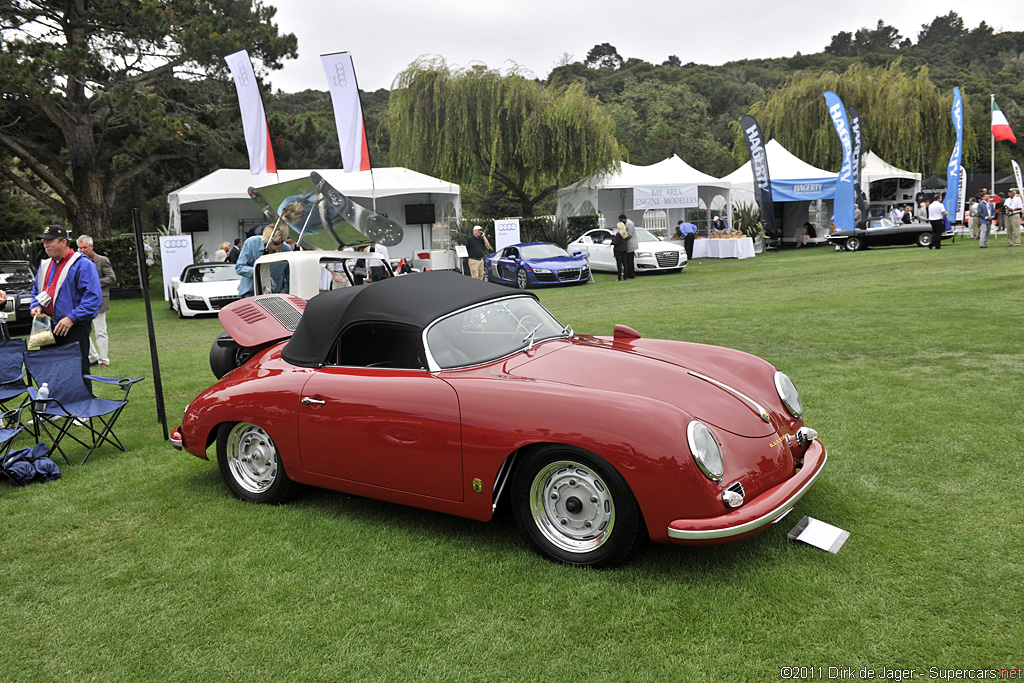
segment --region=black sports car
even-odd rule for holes
[[[31,323],[31,295],[34,273],[28,261],[0,261],[0,288],[7,293],[7,301],[5,309],[8,315],[7,324],[12,331],[21,331],[26,332]]]
[[[870,218],[854,231],[838,230],[826,236],[828,240],[839,248],[844,248],[849,251],[855,251],[875,246],[910,245],[929,246],[933,238],[931,225],[927,223],[895,224],[887,218]],[[953,237],[953,231],[947,231],[942,236],[942,240]]]

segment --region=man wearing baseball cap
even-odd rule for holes
[[[477,225],[473,227],[472,233],[467,239],[465,245],[466,246],[471,277],[480,280],[484,280],[484,264],[483,260],[490,252],[491,246],[481,226]]]
[[[284,242],[288,236],[289,228],[287,224],[282,221],[275,225],[267,225],[262,233],[248,238],[243,244],[235,265],[236,273],[242,276],[238,286],[239,298],[254,296],[254,265],[260,256],[281,251],[290,252],[292,248]],[[275,291],[284,291],[286,287],[287,264],[280,263],[271,266],[271,274],[274,285]]]
[[[48,258],[42,260],[32,288],[31,315],[46,314],[52,319],[55,344],[60,345],[76,343],[80,346],[83,374],[89,374],[89,341],[92,321],[102,303],[102,293],[97,269],[93,262],[68,246],[68,234],[62,226],[50,225],[45,227],[40,237]]]

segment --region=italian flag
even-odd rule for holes
[[[992,106],[992,134],[995,140],[1008,140],[1016,144],[1016,138],[1005,116],[993,99]]]

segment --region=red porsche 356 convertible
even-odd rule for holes
[[[616,326],[613,336],[578,335],[554,318],[531,292],[516,292],[449,272],[429,272],[321,294],[308,301],[287,295],[264,295],[238,301],[221,310],[220,319],[235,343],[247,349],[246,361],[192,401],[172,438],[173,445],[204,459],[214,443],[222,476],[234,495],[249,501],[281,504],[307,485],[488,521],[499,506],[510,506],[518,526],[534,550],[553,560],[579,566],[608,567],[625,561],[643,540],[699,545],[736,541],[762,531],[788,513],[813,484],[827,462],[815,431],[803,425],[800,400],[791,380],[767,361],[739,351],[700,344],[643,338],[629,327]]]

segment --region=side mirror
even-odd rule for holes
[[[582,255],[584,253],[580,250],[576,250],[572,252],[572,255],[577,257]]]

